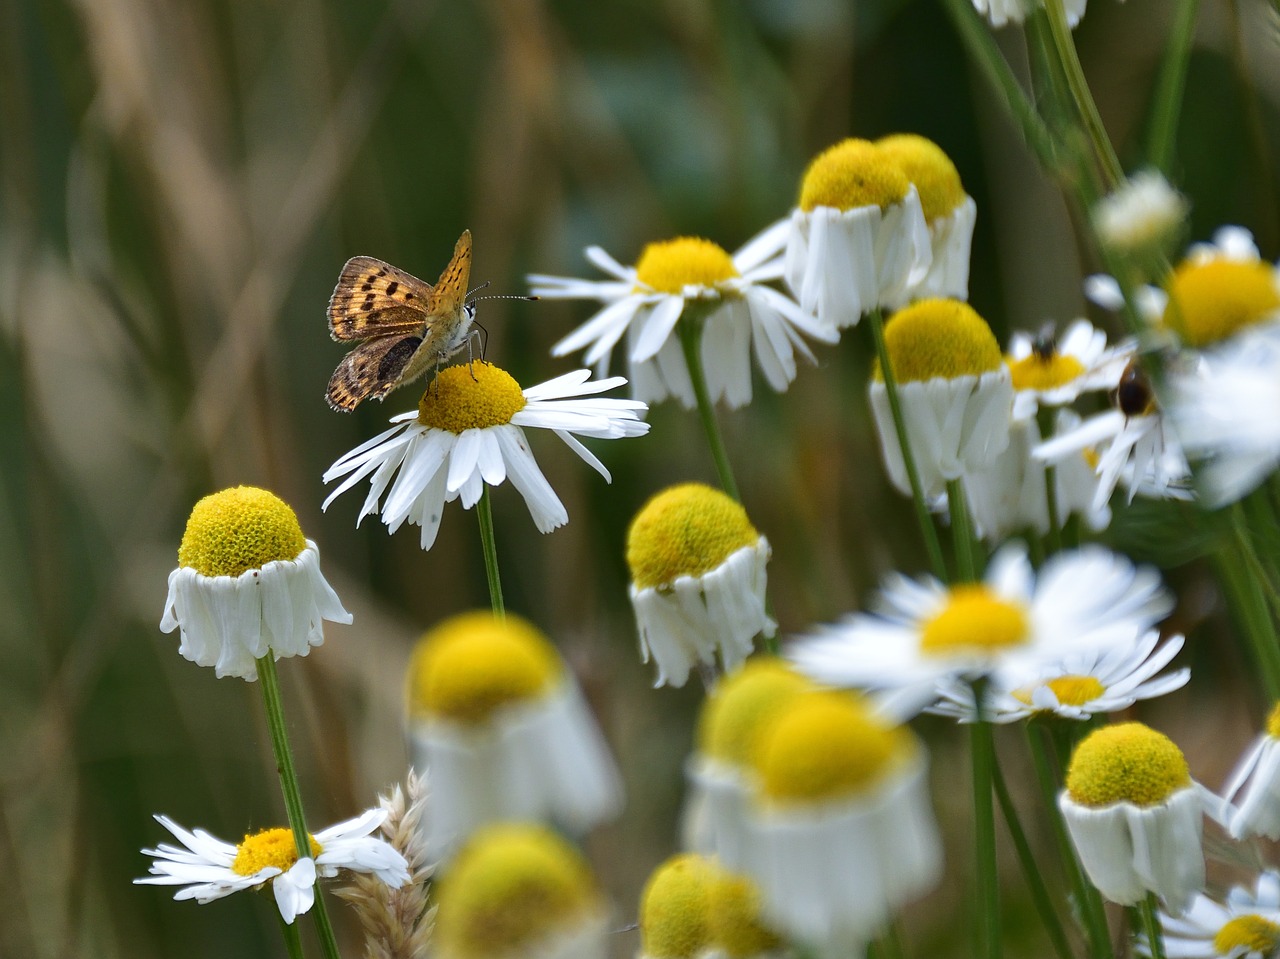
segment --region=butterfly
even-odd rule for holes
[[[352,257],[344,266],[327,308],[330,336],[337,341],[364,340],[343,358],[330,379],[325,398],[334,410],[349,412],[369,396],[381,400],[395,388],[410,382],[457,353],[466,343],[475,314],[475,305],[466,302],[472,255],[472,238],[468,229],[458,239],[452,257],[435,286],[378,259],[366,256]]]

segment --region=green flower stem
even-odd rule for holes
[[[1276,624],[1267,603],[1262,577],[1251,573],[1246,556],[1251,550],[1246,531],[1240,528],[1239,522],[1232,522],[1231,527],[1232,544],[1213,552],[1214,565],[1226,591],[1237,622],[1251,646],[1267,697],[1271,702],[1280,699],[1280,639],[1277,635]]]
[[[993,765],[995,794],[1008,828],[1034,904],[1056,953],[1062,959],[1073,959],[1073,955],[1064,929],[1020,821],[998,763]]]
[[[277,909],[276,914],[278,919],[289,959],[303,959],[304,953],[302,947],[298,922],[286,923]]]
[[[500,619],[505,617],[505,608],[500,580],[489,487],[485,484],[479,501],[476,508],[492,610],[494,615]]]
[[[297,774],[288,740],[279,682],[272,652],[257,660],[258,678],[262,691],[267,722],[275,755],[285,807],[299,857],[311,858],[310,836],[306,823]],[[317,882],[313,907],[311,911],[324,955],[329,959],[339,959],[339,953],[334,933],[328,917],[322,892]]]
[[[978,924],[977,949],[974,955],[979,959],[999,959],[1002,953],[1000,903],[995,843],[993,789],[995,755],[991,723],[983,719],[970,726],[974,812],[975,858],[977,866]],[[975,702],[980,703],[983,692],[980,682],[974,687]]]
[[[1161,926],[1156,911],[1156,902],[1155,895],[1149,892],[1144,900],[1138,904],[1137,909],[1140,914],[1149,945],[1151,959],[1166,959]]]
[[[977,581],[978,575],[973,534],[962,479],[948,480],[946,485],[957,573],[956,581],[968,583]]]
[[[1062,522],[1058,509],[1056,466],[1046,464],[1044,473],[1046,501],[1049,529],[1047,535],[1049,551],[1054,554],[1063,550]],[[1042,439],[1052,438],[1054,414],[1050,409],[1040,408],[1037,412],[1038,425]]]
[[[1146,154],[1148,163],[1168,176],[1172,163],[1177,131],[1189,62],[1193,44],[1200,0],[1177,0],[1173,23],[1156,87],[1150,120]]]
[[[867,316],[879,363],[880,370],[886,390],[898,442],[911,489],[917,520],[935,576],[946,583],[949,578],[940,542],[925,499],[913,451],[908,441],[908,435],[897,390],[897,386],[885,343],[883,318],[880,309],[874,309]]]
[[[701,320],[686,314],[678,322],[678,332],[684,356],[694,390],[699,414],[721,485],[725,493],[741,504],[741,497],[736,483],[716,417],[714,407],[709,397],[699,347]]]
[[[1123,169],[1106,132],[1084,75],[1066,18],[1063,0],[1045,0],[1044,7],[1049,20],[1050,32],[1070,91],[1101,168],[1108,189],[1112,189],[1124,180]]]

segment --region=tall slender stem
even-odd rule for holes
[[[977,565],[974,555],[974,540],[963,483],[961,479],[947,481],[948,504],[951,520],[954,553],[956,558],[957,582],[975,582],[978,576]]]
[[[1151,165],[1166,174],[1170,172],[1187,73],[1194,35],[1200,0],[1177,0],[1175,17],[1156,86],[1148,135],[1147,158]]]
[[[1155,897],[1154,893],[1148,893],[1145,899],[1138,904],[1137,908],[1141,916],[1148,942],[1151,959],[1165,959],[1166,954],[1163,941],[1162,930],[1156,912]]]
[[[678,332],[684,356],[694,391],[699,414],[722,489],[736,501],[741,502],[741,497],[732,470],[716,417],[714,406],[709,397],[699,346],[700,321],[696,318],[685,315],[678,322]]]
[[[281,695],[273,654],[269,651],[265,656],[257,660],[258,678],[262,691],[267,722],[272,742],[285,807],[299,858],[310,858],[312,854],[297,774],[288,740]],[[313,917],[322,949],[327,959],[340,959],[337,944],[321,890],[317,887],[311,913]]]
[[[1052,553],[1060,552],[1063,548],[1062,525],[1062,518],[1059,513],[1058,504],[1056,467],[1047,463],[1044,468],[1044,476],[1047,514],[1049,526],[1047,538],[1049,548]],[[1054,415],[1049,409],[1042,408],[1037,411],[1037,424],[1042,439],[1052,438]]]
[[[486,483],[476,508],[492,610],[495,617],[505,618],[505,608],[500,579],[489,488]]]
[[[287,953],[290,959],[303,959],[304,953],[302,947],[299,927],[297,923],[286,923],[277,911],[281,932],[285,941]]]
[[[991,724],[981,717],[983,690],[980,681],[973,690],[980,718],[970,726],[972,766],[975,850],[977,874],[978,915],[977,920],[978,943],[975,955],[980,959],[998,959],[1002,955],[1000,904],[994,830],[993,780],[994,776],[994,742]]]

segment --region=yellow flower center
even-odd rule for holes
[[[754,759],[762,793],[777,804],[807,803],[850,797],[864,792],[880,781],[896,761],[910,755],[914,743],[901,729],[884,725],[856,695],[815,690],[798,697],[760,734]]]
[[[1213,943],[1215,954],[1223,956],[1232,955],[1257,954],[1264,956],[1275,956],[1280,949],[1280,925],[1259,915],[1251,914],[1233,918],[1223,925],[1214,938]]]
[[[285,828],[277,827],[263,830],[255,834],[246,836],[238,846],[231,868],[237,875],[250,876],[264,868],[274,866],[286,873],[298,860],[297,849],[292,830]],[[313,836],[308,835],[311,859],[319,856],[323,848]]]
[[[626,556],[634,584],[641,589],[669,586],[680,575],[700,576],[717,568],[734,552],[759,542],[759,534],[751,524],[743,507],[724,493],[702,484],[691,483],[670,487],[651,498],[636,515],[628,531]]]
[[[1078,745],[1070,761],[1066,779],[1066,788],[1071,799],[1082,806],[1103,807],[1122,801],[1143,807],[1162,803],[1173,793],[1191,784],[1188,766],[1182,753],[1169,738],[1140,723],[1125,723],[1101,728],[1092,733]]]
[[[896,312],[885,325],[884,336],[893,371],[898,382],[925,381],[940,377],[949,379],[969,375],[977,376],[1001,368],[1003,358],[995,338],[985,320],[964,302],[948,299],[924,299]],[[877,362],[873,375],[878,379],[883,378]]]
[[[1272,738],[1276,739],[1280,739],[1280,701],[1272,709],[1267,718],[1265,726],[1266,734]]]
[[[444,717],[461,723],[478,724],[487,721],[497,708],[540,697],[556,684],[561,675],[560,659],[549,641],[534,626],[512,614],[500,619],[486,611],[455,615],[424,635],[416,646],[409,666],[407,698],[411,717]]]
[[[645,247],[636,265],[636,280],[638,284],[656,291],[671,294],[681,294],[688,286],[712,288],[723,282],[740,276],[729,254],[713,241],[695,237],[680,237],[672,240],[650,243]]]
[[[505,371],[484,361],[477,361],[445,368],[434,378],[420,400],[418,422],[424,426],[459,434],[468,429],[480,429],[507,424],[527,403],[518,383]]]
[[[779,950],[781,943],[779,936],[762,922],[760,889],[748,878],[721,868],[716,871],[709,893],[708,914],[708,927],[710,943],[717,946],[734,959],[746,959]]]
[[[1026,643],[1030,636],[1030,624],[1026,608],[998,597],[984,584],[970,584],[952,587],[946,606],[924,625],[920,643],[921,651],[927,655],[950,656],[978,653],[991,654]]]
[[[1061,705],[1082,706],[1098,698],[1105,692],[1105,688],[1095,677],[1070,675],[1055,678],[1041,684],[1052,690]],[[1032,704],[1032,694],[1035,687],[1025,687],[1013,693],[1014,698],[1028,705]]]
[[[1219,257],[1197,262],[1186,260],[1176,268],[1167,284],[1168,302],[1162,322],[1173,330],[1191,346],[1203,346],[1226,338],[1242,328],[1266,318],[1280,309],[1280,294],[1272,265],[1260,261],[1244,262]]]
[[[699,752],[739,767],[749,764],[760,732],[800,694],[813,688],[811,682],[782,661],[768,656],[749,659],[740,670],[722,679],[705,701],[698,721],[697,740]]]
[[[1044,391],[1067,385],[1085,373],[1085,367],[1074,357],[1054,352],[1048,355],[1042,355],[1034,351],[1019,360],[1008,360],[1014,390],[1031,390]]]
[[[643,954],[658,959],[691,959],[703,951],[709,943],[710,935],[708,925],[711,888],[718,870],[710,861],[698,855],[690,853],[678,855],[667,860],[652,873],[641,895],[639,921]]]
[[[179,565],[192,568],[205,577],[227,576],[236,577],[250,570],[260,569],[269,562],[295,559],[307,546],[295,513],[283,500],[268,491],[253,487],[239,486],[204,497],[194,506],[187,523],[178,553]]]
[[[823,151],[810,163],[802,182],[799,203],[801,210],[808,212],[819,206],[831,207],[843,211],[864,207],[877,206],[883,209],[904,199],[911,185],[908,176],[891,156],[869,141],[858,139],[847,139]]]
[[[898,164],[919,193],[925,219],[930,223],[951,213],[964,202],[966,196],[957,170],[945,152],[931,140],[915,134],[896,134],[876,140],[876,145],[885,155]]]
[[[436,890],[438,908],[433,942],[440,955],[460,959],[488,959],[495,956],[533,955],[550,936],[599,909],[599,897],[589,867],[572,846],[545,827],[528,824],[498,824],[479,830],[460,852]]]

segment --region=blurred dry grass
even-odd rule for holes
[[[412,401],[411,392],[347,418],[329,412],[320,395],[340,351],[325,335],[323,308],[341,262],[367,252],[433,278],[463,226],[476,234],[475,278],[519,293],[525,271],[582,273],[581,248],[594,241],[630,262],[647,239],[702,233],[732,249],[787,210],[807,157],[841,136],[921,131],[948,149],[980,206],[972,300],[1000,331],[1079,313],[1081,264],[1066,211],[965,59],[940,10],[927,0],[589,3],[492,0],[473,4],[115,0],[7,0],[0,10],[0,609],[0,955],[13,957],[268,954],[279,951],[269,910],[235,900],[202,910],[130,884],[160,832],[149,817],[158,810],[228,837],[281,818],[255,689],[182,662],[156,624],[185,515],[199,495],[239,482],[269,486],[293,504],[356,622],[283,674],[313,822],[349,815],[402,772],[400,673],[413,637],[442,616],[487,602],[472,516],[451,508],[435,549],[421,554],[412,531],[390,538],[374,521],[355,531],[353,499],[320,514],[322,469]],[[624,821],[593,836],[589,850],[626,923],[645,874],[671,847],[697,690],[654,691],[635,656],[621,552],[626,521],[645,497],[670,481],[712,477],[695,419],[668,405],[652,412],[653,435],[601,451],[616,478],[609,488],[552,442],[536,451],[571,515],[569,527],[542,538],[510,490],[494,497],[507,603],[545,627],[577,668],[627,771],[630,805]],[[923,566],[906,508],[886,487],[862,403],[866,348],[856,331],[785,394],[722,417],[750,513],[776,547],[770,580],[784,629],[852,609],[886,569]],[[1273,259],[1280,241],[1274,163],[1280,66],[1262,4],[1206,3],[1179,149],[1181,180],[1196,201],[1195,236],[1227,221],[1250,225]],[[1078,40],[1122,155],[1136,159],[1166,11],[1156,0],[1094,1]],[[585,304],[485,304],[491,358],[528,383],[564,371],[547,347],[588,314]],[[1222,711],[1208,754],[1232,753],[1253,720],[1234,688],[1241,666],[1208,650],[1193,655],[1208,671],[1179,702]],[[912,934],[939,954],[964,955],[943,924],[963,889],[942,890]],[[1168,716],[1195,746],[1206,738],[1183,709]],[[936,776],[965,776],[941,750]],[[1010,31],[1000,43],[1019,62],[1019,36]],[[1194,570],[1181,575],[1191,596],[1202,582]]]

